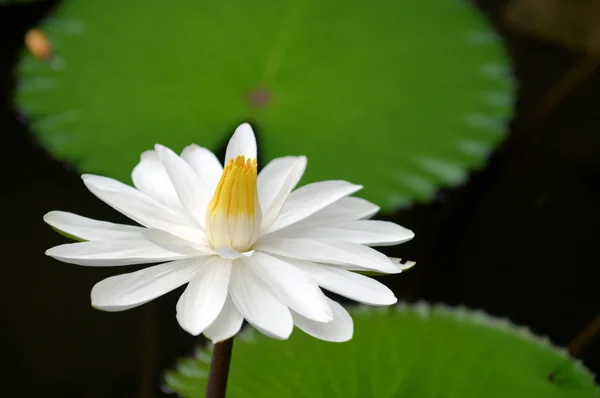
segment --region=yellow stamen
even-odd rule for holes
[[[238,156],[235,160],[231,159],[225,168],[215,191],[214,196],[208,206],[209,212],[214,213],[218,212],[230,216],[236,216],[240,213],[248,214],[253,217],[255,211],[254,207],[257,173],[257,161],[248,159],[246,161],[244,156]]]
[[[254,243],[260,224],[261,215],[258,203],[257,182],[257,159],[247,159],[243,156],[238,156],[235,160],[231,159],[225,167],[212,199],[208,206],[206,216],[207,231],[211,237],[215,247],[229,247],[242,251],[247,250],[250,245]]]

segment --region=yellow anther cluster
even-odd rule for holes
[[[213,197],[208,207],[209,212],[213,214],[218,213],[227,215],[229,217],[235,217],[241,214],[250,216],[254,216],[255,212],[255,208],[257,169],[257,163],[256,159],[247,159],[243,156],[239,156],[235,160],[231,158],[224,170]]]

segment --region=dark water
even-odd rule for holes
[[[410,208],[389,217],[417,232],[417,239],[388,254],[418,260],[418,266],[406,274],[385,279],[400,297],[409,300],[423,299],[482,308],[493,314],[510,317],[515,323],[528,325],[538,334],[549,335],[556,344],[565,345],[600,311],[600,261],[598,257],[600,214],[600,73],[592,74],[535,127],[525,128],[524,121],[539,100],[583,55],[499,29],[507,41],[519,83],[517,113],[506,142],[493,156],[487,169],[472,176],[468,184],[458,189],[440,193],[434,203]],[[44,250],[64,241],[41,221],[43,214],[52,209],[62,209],[96,218],[119,221],[123,218],[89,194],[74,171],[50,157],[31,140],[25,122],[12,107],[11,100],[14,84],[11,74],[27,28],[34,25],[49,9],[49,5],[19,5],[0,9],[0,90],[3,94],[0,111],[1,171],[0,200],[2,204],[0,300],[0,395],[9,397],[159,397],[160,370],[170,365],[176,356],[188,353],[195,341],[177,326],[174,315],[177,292],[137,309],[121,313],[105,313],[89,308],[89,292],[94,283],[115,271],[64,265],[43,256]],[[600,338],[587,345],[581,356],[594,372],[600,372]],[[481,1],[481,6],[499,27],[499,10],[504,1]]]

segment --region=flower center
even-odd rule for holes
[[[249,250],[259,236],[260,226],[262,218],[257,189],[257,159],[247,159],[243,156],[238,156],[235,160],[231,159],[225,167],[212,199],[208,206],[206,214],[206,222],[207,232],[215,248],[231,248],[241,252]]]

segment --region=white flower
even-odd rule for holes
[[[324,181],[306,185],[292,192],[305,170],[307,158],[291,156],[274,159],[257,175],[257,151],[254,133],[248,124],[241,124],[228,143],[224,169],[213,153],[196,145],[186,147],[180,157],[165,146],[155,145],[155,151],[145,151],[131,174],[135,188],[106,177],[83,174],[83,180],[88,189],[101,200],[142,226],[129,226],[94,220],[67,212],[51,211],[43,219],[54,228],[85,241],[52,247],[45,254],[64,262],[88,266],[118,266],[147,263],[162,263],[134,272],[111,277],[96,284],[91,291],[92,306],[105,311],[120,311],[139,306],[189,282],[177,305],[177,319],[182,328],[193,335],[203,334],[214,342],[225,340],[239,332],[244,319],[261,332],[274,338],[287,339],[295,325],[310,335],[329,341],[346,341],[352,337],[353,325],[351,317],[341,306],[324,295],[320,287],[359,302],[374,305],[391,305],[397,301],[392,291],[379,282],[352,271],[374,271],[382,273],[398,273],[412,264],[402,264],[369,247],[402,243],[414,237],[413,232],[391,222],[366,220],[380,209],[366,200],[349,196],[363,187],[344,181]]]

